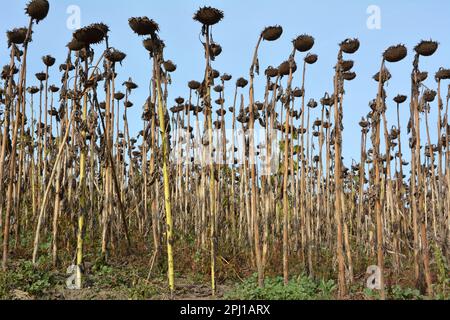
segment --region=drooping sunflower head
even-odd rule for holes
[[[283,32],[283,28],[281,26],[277,25],[273,26],[266,27],[261,34],[262,38],[266,41],[274,41],[280,38]]]
[[[78,41],[88,45],[97,44],[102,42],[106,38],[109,31],[109,27],[105,24],[101,23],[96,23],[80,29],[74,32],[73,37]]]
[[[297,51],[298,50],[300,52],[305,52],[311,50],[314,45],[315,40],[314,39],[312,36],[304,34],[299,36],[295,39],[293,41],[293,45]]]
[[[422,40],[414,49],[419,55],[426,56],[430,56],[434,54],[437,50],[439,45],[438,42],[431,40]]]
[[[129,19],[129,25],[133,31],[137,34],[141,36],[149,35],[153,35],[159,31],[159,26],[154,20],[150,19],[147,17],[133,17]]]
[[[398,62],[404,59],[407,55],[407,50],[406,46],[405,46],[401,44],[398,45],[389,47],[383,54],[383,56],[386,61],[394,63],[394,62]]]
[[[349,38],[340,43],[340,47],[343,52],[348,54],[352,54],[356,52],[359,48],[360,47],[360,43],[358,39],[356,38]]]
[[[41,20],[45,19],[48,14],[50,6],[49,7],[49,2],[46,0],[31,0],[27,5],[25,9],[26,14],[36,21],[37,24]]]
[[[220,10],[212,7],[205,6],[205,7],[200,8],[194,15],[193,19],[199,22],[204,25],[209,26],[215,25],[216,24],[221,21],[224,17],[224,13]]]

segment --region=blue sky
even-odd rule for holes
[[[410,95],[410,77],[414,46],[422,39],[432,39],[440,42],[439,50],[433,57],[421,59],[421,69],[430,73],[429,79],[425,83],[428,87],[435,88],[434,74],[441,66],[450,68],[450,40],[447,35],[450,28],[450,1],[446,0],[387,0],[305,1],[283,0],[274,1],[264,0],[217,0],[213,1],[181,0],[154,1],[134,0],[123,1],[113,0],[52,0],[49,16],[35,27],[27,70],[31,74],[44,70],[40,57],[49,53],[57,58],[57,65],[62,63],[67,53],[65,46],[70,39],[73,31],[66,27],[68,5],[76,5],[81,8],[81,26],[96,22],[104,22],[110,26],[110,45],[127,53],[123,66],[118,68],[120,84],[130,76],[141,87],[134,92],[131,98],[135,105],[130,113],[131,131],[136,132],[141,129],[142,123],[140,119],[141,108],[147,96],[148,83],[150,76],[150,64],[147,53],[141,45],[142,39],[132,33],[128,25],[128,18],[135,16],[147,16],[157,21],[161,30],[160,34],[166,45],[165,58],[173,60],[179,67],[172,77],[172,85],[170,89],[170,104],[176,96],[188,97],[187,81],[203,79],[204,57],[199,39],[200,25],[192,19],[192,15],[200,6],[209,5],[222,9],[226,15],[223,22],[214,27],[214,40],[222,45],[223,52],[212,65],[215,69],[233,75],[233,81],[242,75],[247,79],[253,50],[260,32],[265,26],[279,24],[284,27],[283,37],[275,42],[263,43],[259,57],[262,72],[268,65],[276,66],[288,57],[291,51],[291,40],[298,35],[308,33],[315,37],[316,43],[312,51],[319,55],[319,62],[309,68],[306,85],[306,97],[320,100],[325,91],[332,92],[332,76],[339,43],[347,37],[359,37],[362,48],[350,58],[354,60],[357,79],[347,84],[344,111],[344,154],[347,164],[351,158],[359,159],[360,128],[357,124],[361,117],[369,111],[368,102],[376,96],[377,84],[371,77],[378,71],[382,53],[388,46],[400,43],[407,45],[409,52],[407,59],[389,67],[393,77],[386,88],[390,100],[399,93]],[[0,37],[0,65],[8,63],[8,53],[5,34],[6,30],[26,25],[28,20],[23,11],[27,0],[13,0],[0,11],[1,30]],[[381,10],[381,30],[370,30],[365,23],[369,17],[366,11],[369,5],[377,5]],[[256,100],[262,100],[264,77],[260,76],[256,82]],[[391,103],[388,110],[388,120],[391,125],[395,123],[395,106]],[[60,77],[55,66],[51,71],[50,82],[59,85]],[[404,129],[408,120],[408,108],[406,104],[402,107],[402,124]],[[432,137],[436,132],[436,104],[432,104],[434,111],[430,116],[433,122]],[[294,79],[294,86],[300,86],[300,72]],[[231,94],[227,96],[227,106],[232,103]],[[99,45],[97,54],[105,47]],[[36,84],[33,77],[29,84]],[[445,83],[443,97],[447,93]],[[228,94],[233,90],[229,86]]]

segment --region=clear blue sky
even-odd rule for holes
[[[128,53],[123,66],[118,68],[120,84],[130,76],[140,85],[131,98],[135,105],[134,110],[129,114],[133,133],[141,129],[140,113],[147,94],[150,66],[147,53],[141,45],[142,39],[132,33],[128,25],[128,18],[135,16],[148,16],[158,22],[167,47],[165,57],[172,60],[179,66],[172,76],[173,83],[170,89],[170,102],[179,95],[188,97],[187,82],[191,80],[201,80],[204,67],[204,57],[199,39],[200,25],[192,19],[192,15],[200,6],[209,5],[222,9],[226,18],[214,28],[214,38],[224,49],[222,55],[214,63],[213,68],[233,75],[233,81],[242,75],[247,78],[253,50],[260,32],[265,26],[279,24],[284,28],[283,37],[276,42],[263,43],[260,52],[261,71],[269,65],[276,66],[288,57],[291,50],[290,41],[299,34],[307,33],[316,37],[316,43],[312,51],[320,56],[318,63],[309,68],[306,85],[307,97],[320,100],[325,91],[332,92],[332,76],[339,42],[349,37],[359,37],[362,48],[350,58],[356,61],[354,69],[358,76],[356,80],[347,83],[344,119],[344,153],[347,165],[351,158],[359,159],[360,128],[357,124],[360,118],[368,112],[368,102],[375,97],[377,89],[372,77],[378,70],[382,52],[390,45],[401,43],[408,45],[409,53],[408,58],[398,64],[388,66],[393,76],[387,87],[389,102],[397,93],[410,94],[410,75],[413,56],[412,49],[421,39],[432,39],[440,42],[440,48],[433,57],[422,59],[421,69],[430,73],[429,79],[424,84],[435,89],[434,73],[441,67],[450,67],[450,41],[448,34],[450,27],[450,1],[446,0],[347,0],[343,1],[245,0],[217,0],[213,1],[183,0],[150,1],[138,0],[119,1],[115,0],[50,0],[51,6],[49,16],[34,28],[33,41],[30,48],[28,71],[31,75],[44,69],[40,56],[51,54],[57,58],[57,65],[62,63],[67,53],[65,46],[73,32],[66,27],[66,21],[69,16],[66,12],[68,5],[78,5],[81,10],[81,26],[96,22],[104,22],[110,26],[110,45]],[[0,12],[1,29],[0,38],[0,64],[8,63],[8,55],[5,32],[9,29],[26,25],[28,20],[24,14],[25,0],[14,0],[3,6]],[[381,30],[369,30],[365,24],[369,16],[366,12],[369,5],[378,5],[381,10]],[[387,117],[391,125],[395,120],[395,107],[391,102]],[[54,66],[50,78],[52,83],[59,85],[60,76]],[[403,104],[402,123],[405,129],[408,118],[408,106]],[[256,83],[258,88],[263,87],[265,77],[261,76]],[[300,86],[300,73],[294,80],[294,86]],[[257,89],[257,100],[262,100],[262,89]],[[436,124],[436,111],[430,116]],[[435,125],[431,130],[434,138],[436,130]],[[231,94],[226,104],[231,105]]]

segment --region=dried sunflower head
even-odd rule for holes
[[[30,87],[28,87],[27,90],[27,92],[33,95],[34,94],[38,93],[40,91],[38,87],[34,86]]]
[[[269,66],[265,71],[265,75],[268,77],[272,78],[277,76],[278,74],[278,69],[271,66]]]
[[[450,79],[450,69],[445,69],[441,67],[438,71],[435,76],[436,80],[446,80]]]
[[[102,42],[106,38],[109,31],[109,27],[102,23],[96,23],[80,29],[74,32],[73,37],[77,40],[88,45],[97,44]]]
[[[129,25],[133,31],[137,34],[141,36],[148,35],[153,35],[159,31],[159,26],[154,20],[150,19],[147,17],[134,17],[129,19]]]
[[[279,75],[282,76],[286,76],[290,74],[291,67],[291,63],[288,61],[283,61],[285,62],[281,63],[279,67],[278,66]],[[297,65],[296,65],[295,61],[293,61],[292,66],[292,73],[295,73],[297,69]]]
[[[16,28],[7,32],[8,43],[8,47],[9,47],[13,44],[19,45],[17,44],[22,44],[25,42],[28,31],[28,29],[24,27],[22,28]]]
[[[216,111],[217,115],[222,117],[226,115],[226,110],[222,109],[220,109]]]
[[[126,58],[126,54],[118,50],[111,48],[110,48],[105,55],[105,58],[111,62],[114,63],[120,63]]]
[[[175,100],[175,102],[179,105],[183,104],[185,100],[183,100],[185,99],[181,97],[177,97]]]
[[[430,40],[422,40],[414,49],[419,55],[426,56],[430,56],[434,54],[438,48],[439,44],[437,42]]]
[[[247,86],[248,82],[247,80],[241,77],[242,78],[237,79],[236,84],[237,87],[243,88]]]
[[[316,63],[318,59],[318,55],[316,54],[310,54],[310,53],[305,57],[304,61],[308,64],[312,64]]]
[[[322,121],[318,118],[316,118],[316,119],[313,123],[314,126],[317,127],[321,126],[322,125]]]
[[[226,73],[222,75],[221,78],[223,81],[230,81],[232,78],[232,76],[228,74],[226,74]]]
[[[281,26],[277,25],[275,26],[271,26],[267,27],[262,31],[261,36],[264,40],[269,41],[274,41],[280,38],[283,32],[283,28]]]
[[[127,89],[128,90],[133,90],[138,88],[138,85],[133,82],[131,78],[129,78],[129,80],[124,82],[123,84]]]
[[[78,51],[86,47],[86,44],[80,41],[79,41],[75,38],[73,38],[67,45],[68,49],[72,51]]]
[[[428,77],[428,72],[425,71],[417,73],[417,80],[418,82],[422,82],[426,80]]]
[[[179,106],[175,106],[171,108],[170,107],[170,111],[173,113],[178,113],[184,111],[184,106],[183,106],[177,105]]]
[[[398,95],[393,99],[397,104],[401,104],[405,102],[407,98],[407,96],[399,94],[400,95]]]
[[[404,59],[407,55],[407,49],[405,45],[400,44],[398,45],[389,47],[383,54],[383,58],[387,61],[393,63],[398,62]]]
[[[43,56],[42,59],[43,63],[48,67],[50,67],[54,65],[56,61],[57,60],[53,57],[49,55],[45,55],[47,56]]]
[[[200,82],[193,80],[188,83],[188,87],[192,90],[197,90],[199,89],[201,85]]]
[[[38,73],[35,74],[35,75],[37,79],[37,80],[42,81],[46,81],[48,79],[46,73],[42,72]]]
[[[334,99],[329,97],[328,93],[326,93],[323,98],[322,97],[320,101],[322,105],[323,106],[332,106],[334,103]]]
[[[318,104],[314,99],[310,99],[307,105],[309,108],[313,109],[317,107],[318,105]]]
[[[304,91],[303,90],[299,88],[295,88],[292,93],[293,93],[293,96],[297,98],[302,97],[304,93]]]
[[[363,117],[359,123],[359,125],[363,128],[367,128],[369,126],[369,122]]]
[[[301,52],[305,52],[311,50],[314,45],[315,40],[314,39],[312,36],[308,35],[301,35],[292,41],[295,48],[297,50]]]
[[[54,93],[58,92],[60,88],[54,85],[52,85],[48,88],[50,92]]]
[[[218,105],[223,105],[225,102],[226,101],[222,98],[218,98],[220,99],[215,100],[215,103]]]
[[[356,52],[359,48],[360,47],[360,43],[358,39],[354,38],[349,38],[340,43],[340,47],[343,52],[348,54],[352,54]]]
[[[165,68],[166,72],[173,72],[175,71],[177,67],[171,60],[166,60],[168,61],[165,61],[163,65],[164,65],[164,70]]]
[[[211,79],[216,79],[220,77],[220,72],[218,70],[214,69],[212,69],[211,71],[210,69],[209,75]]]
[[[356,74],[355,72],[347,71],[349,72],[344,72],[342,75],[344,80],[349,81],[351,81],[355,79],[356,78]]]
[[[436,91],[429,89],[428,89],[424,92],[423,96],[425,101],[429,103],[434,101],[437,94]]]
[[[131,108],[134,104],[130,101],[126,101],[125,105],[124,103],[125,108]]]
[[[353,67],[354,65],[354,61],[352,60],[342,60],[340,64],[341,68],[341,71],[344,72],[350,71]]]
[[[216,43],[212,43],[210,46],[209,50],[213,58],[214,57],[218,57],[222,52],[222,47],[218,44]]]
[[[154,37],[152,38],[148,38],[143,41],[143,44],[146,50],[149,51],[150,54],[153,55],[156,53],[161,53],[163,50],[165,46],[164,42],[160,39],[158,37]]]
[[[387,68],[383,68],[380,76],[380,72],[377,72],[373,77],[374,80],[378,82],[380,81],[380,77],[383,83],[387,81],[391,78],[391,75],[388,69]]]
[[[119,101],[123,99],[125,96],[126,95],[121,92],[117,92],[114,94],[114,98]]]
[[[216,24],[221,21],[224,17],[224,15],[222,11],[218,9],[210,7],[205,6],[205,7],[200,8],[194,15],[193,19],[201,23],[202,24],[207,26],[211,26]]]
[[[36,21],[37,24],[41,20],[45,19],[48,14],[49,10],[49,2],[46,0],[31,0],[27,5],[25,9],[26,14]]]

